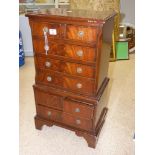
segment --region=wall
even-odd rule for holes
[[[135,0],[120,0],[120,6],[121,18],[121,22],[126,23],[128,23],[132,25],[135,25]]]
[[[20,15],[19,18],[19,28],[22,34],[23,41],[23,45],[24,51],[26,56],[32,56],[33,54],[32,39],[31,34],[31,30],[29,24],[28,18],[23,15]]]

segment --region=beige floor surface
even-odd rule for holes
[[[110,79],[109,88],[110,92],[109,103],[108,105],[109,109],[106,121],[102,129],[96,149],[88,148],[85,140],[81,137],[76,136],[74,132],[55,126],[51,127],[43,126],[43,129],[40,131],[35,129],[34,122],[35,109],[34,96],[32,86],[34,82],[34,78],[35,72],[34,68],[33,57],[26,57],[26,61],[25,65],[20,68],[20,82],[19,80],[20,88],[20,99],[19,101],[20,111],[19,115],[20,119],[20,155],[134,155],[134,143],[133,139],[134,129],[134,103],[135,99],[134,84],[134,76],[135,72],[134,68],[135,60],[134,55],[130,55],[130,60],[126,60],[114,62],[111,62],[109,68],[109,75]]]

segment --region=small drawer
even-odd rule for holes
[[[62,44],[54,42],[49,39],[48,42],[49,47],[48,56],[58,56],[66,58],[70,58],[76,60],[86,61],[91,62],[95,62],[96,59],[95,48],[84,46],[73,45],[67,44]],[[41,54],[45,55],[45,51],[44,46],[45,46],[44,39],[39,38],[35,39],[37,38],[33,39],[33,43],[34,51],[36,54]]]
[[[50,107],[61,110],[63,109],[63,98],[61,96],[50,94],[41,90],[39,90],[35,88],[34,89],[35,100],[37,105],[41,105]]]
[[[71,76],[66,76],[61,73],[56,72],[52,71],[42,70],[38,70],[36,74],[36,83],[39,83],[44,84],[50,86],[58,87],[66,89],[69,91],[73,91],[79,93],[93,95],[94,91],[94,87],[95,81],[94,79],[90,79],[81,77],[76,78]]]
[[[42,106],[37,105],[36,107],[37,115],[43,118],[50,120],[52,120],[60,122],[63,120],[62,117],[62,112],[60,111],[49,108]]]
[[[74,117],[74,116],[69,114],[63,113],[63,123],[67,124],[67,125],[82,129],[89,131],[93,130],[92,129],[92,120],[84,119],[83,119],[79,117]]]
[[[65,44],[64,49],[64,54],[65,54],[64,56],[72,58],[78,60],[86,61],[91,62],[95,62],[96,60],[96,52],[95,48],[88,47],[84,46],[77,46],[73,45]]]
[[[88,79],[84,78],[75,78],[77,79],[73,78],[70,78],[64,77],[64,86],[63,84],[64,88],[65,88],[69,90],[71,90],[78,93],[82,94],[86,94],[93,95],[94,89],[95,80]]]
[[[55,23],[39,22],[33,22],[32,31],[32,35],[37,36],[43,36],[44,34],[44,32],[46,32],[48,37],[53,38],[60,38],[64,37],[65,25],[60,23]]]
[[[89,27],[81,26],[67,25],[66,34],[66,38],[69,39],[77,41],[88,42],[96,42],[97,40],[98,31],[96,27]]]
[[[59,60],[52,59],[48,59],[41,57],[36,57],[37,63],[37,67],[40,69],[49,69],[60,72],[72,75],[81,76],[90,78],[94,78],[95,76],[95,69],[96,68],[85,65],[73,63],[63,61]]]
[[[74,101],[69,99],[65,99],[64,102],[64,109],[63,107],[64,112],[69,113],[73,115],[78,117],[82,117],[88,119],[92,119],[93,117],[93,107],[79,102]]]

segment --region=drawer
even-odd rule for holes
[[[95,62],[96,60],[95,48],[84,46],[80,46],[67,44],[52,42],[54,41],[49,40],[49,47],[48,56],[58,56],[66,58],[70,58],[75,60],[79,60],[91,62]],[[40,39],[42,38],[38,39],[33,39],[33,44],[34,50],[36,54],[41,54],[45,55],[44,43],[44,39]]]
[[[92,120],[84,119],[83,119],[79,117],[72,117],[74,116],[69,114],[63,113],[63,123],[68,125],[71,126],[82,129],[86,130],[90,130],[88,131],[92,130]]]
[[[61,110],[63,109],[63,98],[61,96],[55,95],[39,90],[35,88],[34,87],[34,92],[36,104],[50,107]]]
[[[95,80],[79,77],[77,78],[69,76],[65,76],[62,74],[57,72],[41,70],[38,70],[36,74],[36,83],[40,83],[43,84],[50,86],[58,87],[66,89],[70,91],[72,91],[84,94],[88,94],[92,95],[93,93]]]
[[[77,41],[88,42],[95,42],[97,41],[98,29],[95,27],[89,27],[81,26],[67,25],[66,32],[66,38],[69,39]]]
[[[75,117],[72,115],[64,113],[61,111],[56,110],[42,106],[38,106],[37,104],[36,109],[36,111],[38,116],[45,119],[59,122],[70,126],[86,130],[91,130],[92,128],[92,120],[83,119],[79,117]]]
[[[37,115],[43,118],[50,120],[52,120],[60,122],[63,120],[62,117],[62,112],[60,111],[49,108],[42,106],[37,105],[36,107]]]
[[[78,117],[82,117],[88,119],[92,119],[93,117],[93,107],[88,105],[85,104],[87,103],[82,103],[68,99],[65,99],[64,102],[64,109],[63,107],[64,112],[69,113],[73,115]]]
[[[37,36],[44,36],[44,31],[46,31],[48,37],[51,38],[63,38],[64,36],[65,29],[65,25],[60,23],[55,23],[39,22],[33,22],[32,31],[32,35]]]
[[[41,69],[49,69],[60,72],[72,75],[81,76],[90,78],[94,78],[95,76],[95,69],[96,68],[85,65],[79,64],[67,62],[59,60],[51,59],[40,57],[36,57],[37,63],[37,67]]]

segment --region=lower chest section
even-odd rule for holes
[[[92,105],[81,100],[77,100],[71,97],[64,96],[60,94],[55,94],[50,92],[50,93],[46,91],[40,90],[34,87],[34,91],[36,104],[36,108],[37,116],[50,121],[53,121],[64,124],[71,127],[80,129],[88,131],[92,131],[93,129],[94,115],[95,109],[93,103]]]

